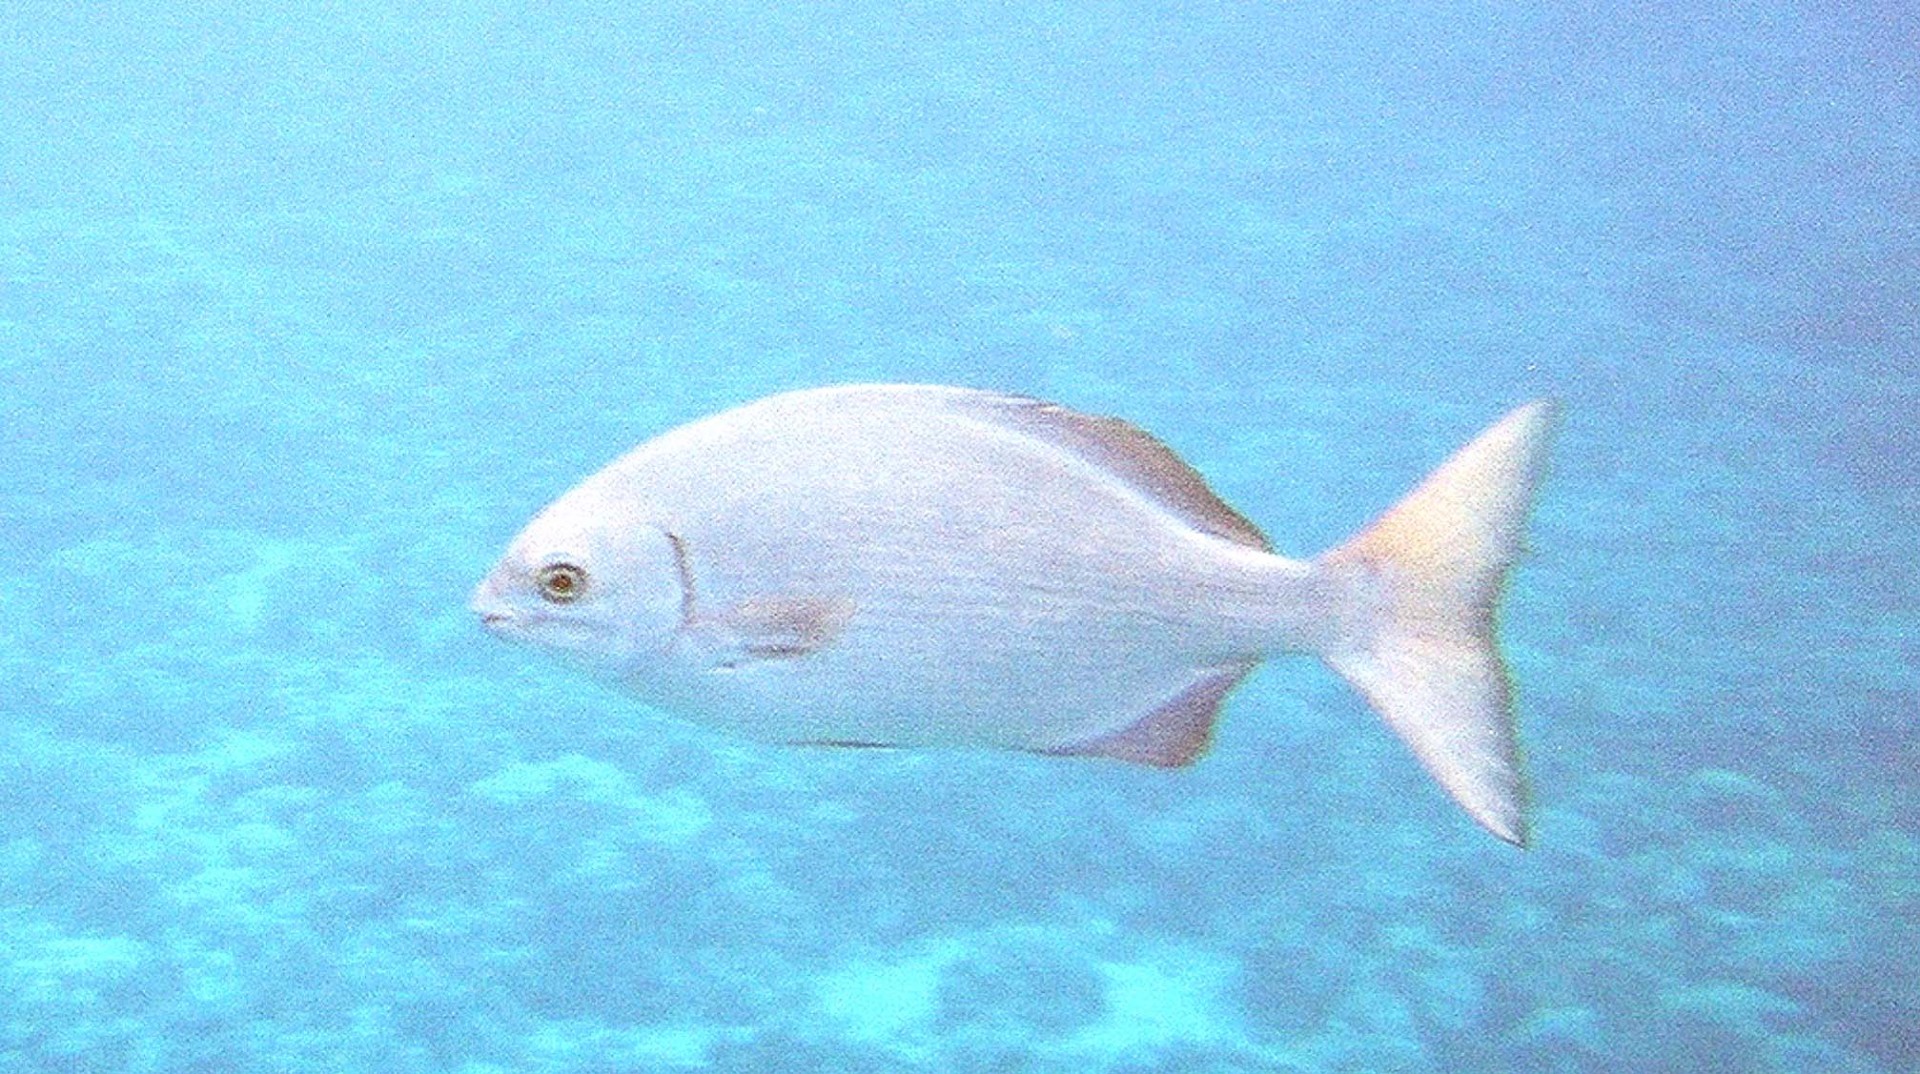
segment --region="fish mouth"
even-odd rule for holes
[[[526,640],[526,629],[527,620],[514,612],[497,608],[474,608],[481,627],[488,635],[501,640],[520,644]]]
[[[472,593],[468,602],[469,610],[478,617],[483,628],[492,633],[499,634],[510,628],[516,619],[514,612],[503,605],[499,598],[496,587],[484,580]]]

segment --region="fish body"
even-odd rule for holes
[[[1359,538],[1312,561],[1284,557],[1167,448],[1132,425],[1017,396],[926,385],[858,385],[781,394],[671,430],[619,458],[541,511],[477,588],[471,604],[492,633],[566,654],[660,708],[753,737],[794,743],[989,747],[1179,766],[1206,750],[1219,701],[1260,661],[1282,651],[1315,652],[1355,683],[1468,811],[1503,839],[1524,842],[1523,800],[1505,677],[1492,637],[1493,602],[1517,548],[1551,413],[1546,403],[1517,409]]]

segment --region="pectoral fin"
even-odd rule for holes
[[[854,604],[847,598],[791,595],[751,597],[728,607],[699,614],[690,628],[712,649],[713,665],[717,670],[728,670],[759,661],[797,659],[823,650],[839,637],[853,614]]]

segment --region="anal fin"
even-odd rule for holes
[[[898,748],[896,744],[884,742],[849,739],[823,739],[794,740],[788,744],[796,746],[831,749],[886,750]]]
[[[1087,740],[1039,751],[1050,755],[1100,757],[1159,767],[1181,767],[1194,761],[1209,748],[1220,704],[1226,696],[1258,663],[1249,662],[1208,669],[1196,680],[1141,719],[1122,729]]]

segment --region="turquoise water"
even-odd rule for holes
[[[13,0],[0,15],[0,866],[0,1069],[27,1071],[1222,1071],[1901,1072],[1920,1066],[1920,321],[1920,27],[1905,5],[1381,5],[1216,3],[86,4]],[[740,742],[668,718],[480,633],[465,593],[533,510],[634,442],[684,420],[785,388],[870,379],[955,382],[1041,395],[1152,428],[1293,554],[1338,541],[1509,404],[1552,394],[1566,417],[1505,616],[1536,800],[1536,848],[1520,853],[1475,829],[1333,674],[1301,658],[1270,664],[1231,698],[1211,756],[1176,773],[990,753],[802,751]]]

